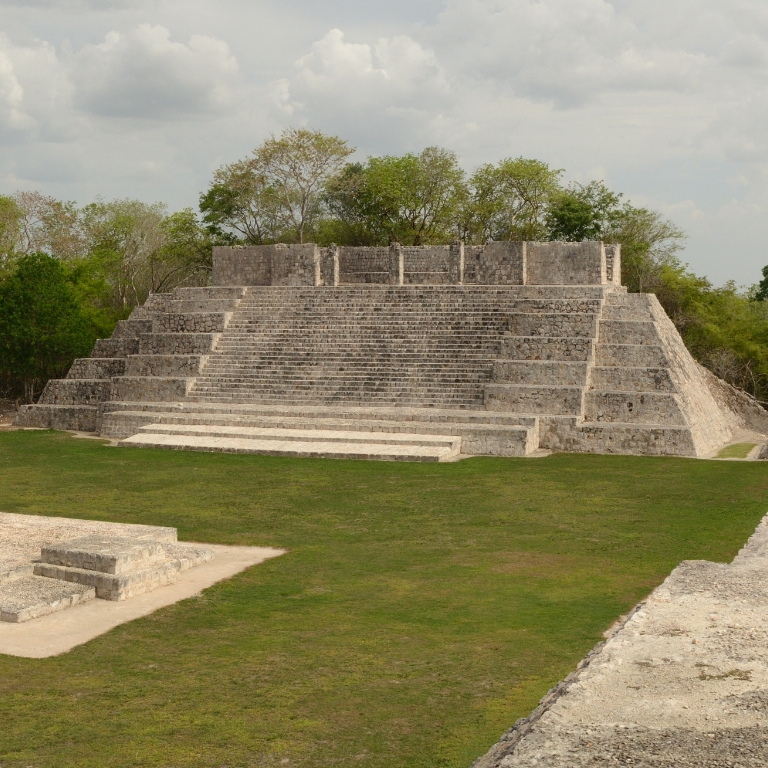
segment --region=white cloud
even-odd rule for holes
[[[0,193],[23,185],[85,202],[95,194],[165,199],[173,206],[194,205],[215,166],[244,156],[267,135],[289,125],[306,125],[346,137],[364,154],[400,153],[436,144],[455,149],[467,167],[509,156],[535,157],[567,170],[567,178],[583,181],[600,176],[635,202],[658,208],[692,233],[686,259],[719,282],[731,276],[744,283],[762,266],[763,212],[768,208],[768,5],[762,0],[443,0],[399,0],[377,8],[335,0],[302,13],[299,1],[249,3],[239,0],[2,0],[7,38],[0,38],[0,143],[15,145],[0,157]],[[742,259],[724,257],[729,242],[738,242]]]
[[[103,43],[85,46],[73,56],[70,67],[76,89],[75,102],[79,108],[103,116],[168,119],[220,111],[229,107],[233,96],[233,85],[238,73],[238,65],[225,42],[205,35],[192,35],[188,44],[173,42],[166,27],[143,24],[126,34],[113,31],[106,35]]]

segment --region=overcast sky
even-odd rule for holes
[[[505,157],[533,157],[565,170],[567,180],[601,179],[635,203],[660,210],[690,234],[684,259],[715,282],[755,283],[768,259],[766,220],[768,201],[768,1],[746,0],[388,0],[384,2],[269,0],[0,0],[0,194],[29,188],[84,204],[101,195],[167,202],[172,210],[195,205],[218,165],[244,157],[269,134],[288,126],[305,126],[344,136],[365,155],[417,151],[430,144],[455,149],[466,169]]]

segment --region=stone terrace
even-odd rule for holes
[[[420,248],[320,249],[313,245],[216,249],[212,288],[179,288],[171,294],[153,296],[115,329],[112,339],[98,341],[91,358],[76,361],[65,380],[50,381],[39,403],[21,410],[17,424],[91,431],[137,446],[309,456],[445,461],[464,453],[525,457],[539,449],[688,456],[704,456],[728,441],[737,425],[733,414],[722,409],[654,296],[626,294],[620,284],[619,247],[592,243],[492,243],[484,247],[445,246]]]

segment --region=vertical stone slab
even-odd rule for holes
[[[459,241],[451,244],[449,258],[450,284],[462,285],[464,281],[465,254],[463,241]]]
[[[577,243],[563,242],[548,242],[544,243],[532,242],[527,244],[526,285],[599,285],[606,284],[606,255],[603,243],[590,241]]]
[[[606,279],[609,284],[621,285],[621,244],[605,244],[606,272]]]
[[[477,255],[475,283],[489,285],[523,285],[526,281],[526,266],[527,242],[509,242],[488,242]]]
[[[404,284],[404,260],[402,248],[399,243],[392,243],[389,248],[390,258],[390,284],[401,286]]]

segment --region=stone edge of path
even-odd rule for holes
[[[530,732],[533,727],[552,706],[579,678],[585,669],[597,658],[609,639],[617,634],[636,613],[644,608],[646,601],[641,601],[629,612],[616,621],[605,634],[606,640],[598,642],[577,665],[574,671],[548,691],[540,700],[536,708],[526,717],[518,719],[510,729],[506,731],[487,753],[476,759],[469,768],[496,768],[504,757],[511,755],[522,739]]]
[[[686,586],[686,569],[699,567],[721,569],[719,576],[725,580],[750,572],[763,583],[768,569],[768,515],[766,513],[748,540],[729,564],[706,561],[684,561],[674,568],[666,579],[629,613],[619,619],[605,634],[606,640],[598,643],[579,663],[574,671],[545,694],[538,705],[528,717],[518,719],[487,752],[472,763],[471,768],[501,768],[508,765],[532,765],[541,762],[540,757],[530,760],[531,755],[520,755],[518,748],[525,750],[530,739],[544,740],[548,746],[562,738],[556,731],[550,712],[559,708],[562,699],[570,697],[571,687],[574,691],[585,688],[583,684],[591,675],[590,667],[605,665],[610,646],[623,639],[623,645],[632,646],[629,627],[644,614],[651,616],[658,612],[658,606],[670,602],[670,589],[678,593],[674,601],[684,598],[686,618],[691,623],[703,607],[690,601],[709,596],[712,589],[694,580]],[[583,714],[578,723],[574,721],[570,728],[593,728],[600,723],[589,717],[593,691],[585,697],[582,690],[576,692],[577,701],[570,703],[571,717],[575,709]],[[640,765],[655,764],[652,759],[659,756],[635,751],[632,759]],[[742,597],[749,597],[749,585],[734,579],[733,585]],[[728,632],[743,629],[739,624],[728,624]],[[615,728],[617,723],[603,722],[608,729]],[[597,761],[601,766],[616,763]],[[641,758],[650,758],[651,762],[641,762]],[[664,723],[660,723],[659,730],[664,731]],[[716,677],[728,677],[731,672]],[[712,666],[708,663],[695,666]],[[759,637],[752,641],[759,644]],[[693,639],[695,645],[701,640]],[[741,603],[749,602],[742,598]]]
[[[176,583],[121,602],[97,600],[20,624],[0,622],[0,654],[29,658],[45,658],[62,654],[103,634],[118,626],[198,594],[203,590],[266,560],[285,554],[286,550],[263,547],[230,546],[206,544],[215,554],[214,560],[181,573]]]

